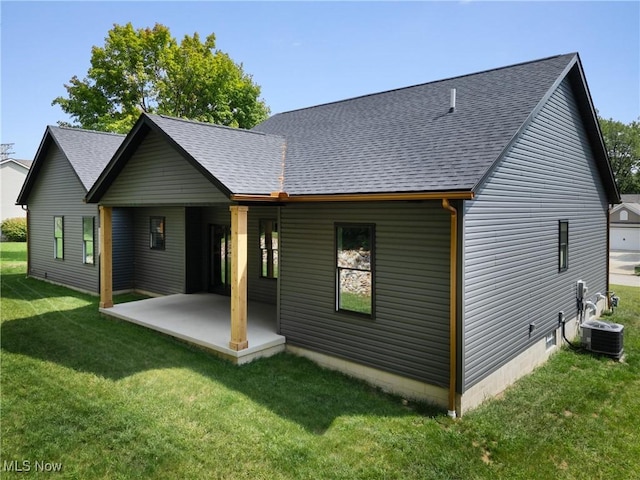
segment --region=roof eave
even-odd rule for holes
[[[569,73],[569,79],[573,86],[578,88],[574,88],[575,95],[582,98],[578,98],[578,104],[585,122],[591,145],[599,171],[606,189],[608,200],[610,204],[617,204],[621,203],[620,193],[616,182],[603,138],[602,133],[595,108],[592,99],[581,62],[578,54],[576,54],[576,68]]]
[[[28,198],[35,182],[42,163],[45,156],[51,143],[55,141],[52,134],[50,126],[47,126],[44,133],[38,148],[33,162],[16,200],[16,205],[28,205]]]
[[[563,71],[554,82],[510,140],[497,158],[473,187],[472,192],[477,193],[484,183],[521,135],[546,104],[563,80],[568,77],[574,88],[574,93],[577,97],[579,109],[588,134],[593,153],[606,191],[609,203],[614,204],[620,203],[620,195],[613,174],[607,152],[603,142],[598,120],[588,88],[578,53],[576,52]]]
[[[231,194],[231,200],[239,202],[265,202],[270,203],[274,202],[285,203],[314,203],[337,202],[365,202],[388,201],[411,201],[440,200],[444,198],[451,200],[469,200],[474,198],[474,193],[470,191],[460,190],[453,191],[406,192],[349,193],[341,194],[304,194],[290,195],[285,192],[275,192],[268,195],[244,194]]]

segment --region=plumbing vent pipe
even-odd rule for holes
[[[451,113],[455,112],[456,108],[456,90],[457,89],[453,88],[450,91],[450,104],[449,113]]]

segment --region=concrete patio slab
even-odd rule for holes
[[[230,312],[230,298],[225,296],[205,293],[197,294],[177,294],[118,304],[113,307],[99,310],[103,314],[141,325],[205,348],[237,364],[247,363],[257,358],[273,355],[285,349],[285,337],[277,333],[276,306],[257,302],[248,302],[247,336],[249,347],[238,352],[229,348],[229,341],[231,337]]]

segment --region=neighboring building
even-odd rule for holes
[[[99,247],[97,236],[98,206],[84,203],[86,193],[121,144],[125,136],[79,129],[48,126],[43,136],[30,171],[17,199],[17,203],[28,206],[28,275],[93,293],[97,292],[99,287],[99,270],[96,255]]]
[[[615,206],[610,213],[610,249],[612,250],[640,252],[640,195],[623,194],[621,204]]]
[[[16,205],[16,201],[21,188],[29,171],[32,162],[27,160],[21,160],[9,158],[0,161],[0,177],[1,181],[0,190],[1,199],[0,210],[0,223],[8,218],[22,217],[26,217],[26,211],[22,209],[20,205]]]
[[[108,313],[116,280],[136,290],[165,295],[206,291],[231,295],[231,349],[246,350],[247,298],[276,305],[279,333],[285,336],[288,350],[409,396],[430,400],[460,414],[500,391],[544,361],[560,342],[559,316],[562,311],[572,334],[581,316],[576,304],[576,281],[583,280],[589,287],[587,300],[598,303],[597,294],[608,291],[607,215],[609,205],[620,202],[578,55],[570,54],[275,115],[250,132],[144,113],[86,195],[86,201],[102,208],[101,307]],[[118,236],[117,213],[130,221],[131,237]],[[124,250],[134,268],[126,276],[117,265]],[[51,246],[53,225],[43,231]]]

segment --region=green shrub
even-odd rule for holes
[[[9,218],[5,220],[0,224],[0,228],[3,238],[11,242],[26,242],[27,238],[27,223],[26,218],[15,217],[17,218]]]
[[[634,271],[636,276],[640,276],[640,265],[636,265],[638,266],[635,266]]]

